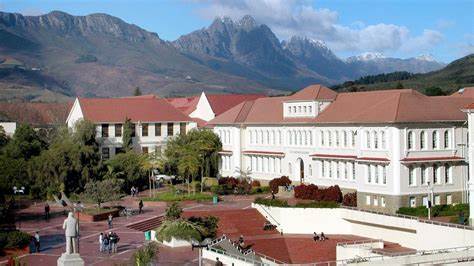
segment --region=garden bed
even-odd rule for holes
[[[120,208],[103,208],[99,209],[95,208],[90,208],[92,209],[86,209],[82,212],[80,213],[79,218],[80,221],[91,222],[106,220],[111,213],[113,217],[115,217],[119,216],[119,214]]]
[[[163,201],[167,202],[186,201],[212,201],[213,196],[211,194],[205,193],[194,193],[189,194],[185,193],[175,193],[171,191],[167,192],[157,194],[155,197],[149,197],[142,199],[145,201]]]

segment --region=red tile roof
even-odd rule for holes
[[[338,93],[328,88],[318,84],[314,84],[316,85],[311,85],[299,91],[298,91],[291,96],[292,99],[297,100],[307,100],[311,99],[326,100],[334,100]]]
[[[123,122],[126,118],[130,118],[134,122],[177,121],[191,121],[191,119],[176,108],[167,101],[159,97],[147,95],[149,96],[128,97],[122,98],[80,98],[79,101],[83,114],[85,118],[94,122]]]
[[[72,102],[66,102],[62,103],[0,103],[0,113],[2,116],[6,116],[7,119],[19,123],[23,123],[30,124],[34,126],[42,126],[64,124],[66,120],[69,111],[72,106]]]
[[[322,99],[328,99],[332,94],[325,89],[317,93],[315,88],[325,88],[318,86],[309,86],[314,89],[314,94],[307,88],[292,96],[260,98],[250,102],[242,103],[210,121],[209,124],[265,124],[318,123],[396,123],[419,122],[458,121],[465,121],[465,114],[460,110],[466,105],[473,102],[474,98],[445,96],[429,97],[411,89],[342,93],[337,94],[334,101],[315,118],[283,118],[283,102],[293,100],[295,95],[301,101],[301,95],[306,95],[310,101],[316,95]]]
[[[422,162],[443,161],[460,161],[464,160],[464,158],[457,156],[439,156],[437,157],[427,157],[409,158],[404,158],[399,161],[409,163]]]
[[[243,102],[253,100],[259,98],[266,97],[262,94],[205,94],[214,113],[217,116],[221,114],[235,106]],[[176,98],[167,98],[165,99],[174,106],[182,111],[186,114],[191,114],[195,110],[197,105],[199,101],[200,95],[196,96]]]
[[[450,95],[453,96],[469,97],[473,98],[474,96],[474,87],[466,87],[457,91]]]

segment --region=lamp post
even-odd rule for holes
[[[79,254],[80,246],[80,229],[79,231],[80,225],[80,212],[84,209],[84,205],[80,202],[76,203],[73,203],[73,207],[74,213],[77,213],[78,230],[77,247],[78,252]]]
[[[25,188],[26,187],[22,186],[19,188],[15,187],[17,186],[12,186],[14,187],[12,188],[15,195],[18,194],[19,194],[23,195],[25,190]],[[18,216],[19,230],[21,227],[21,221],[20,214],[18,214]],[[20,204],[16,204],[18,205],[18,211],[20,211]],[[16,203],[14,199],[14,204]]]
[[[433,188],[430,181],[427,182],[429,190],[428,193],[427,207],[428,209],[428,220],[431,220],[431,209],[433,192]]]

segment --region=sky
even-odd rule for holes
[[[132,0],[0,0],[0,11],[21,13],[25,15],[41,15],[57,9],[74,15],[85,15],[93,13],[106,13],[120,18],[129,23],[135,24],[149,31],[155,32],[164,40],[174,40],[184,34],[209,26],[216,17],[227,16],[236,20],[248,14],[254,17],[258,23],[267,24],[281,41],[296,35],[322,41],[341,58],[368,52],[378,52],[386,56],[405,58],[422,55],[432,55],[436,60],[448,62],[474,52],[474,0],[311,0]]]

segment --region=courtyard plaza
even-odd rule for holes
[[[213,215],[219,218],[217,237],[225,235],[232,241],[236,241],[243,235],[246,244],[258,254],[262,254],[277,261],[295,264],[334,261],[336,257],[336,244],[346,242],[371,240],[367,238],[351,235],[327,235],[328,240],[322,241],[313,241],[313,235],[289,234],[282,234],[275,230],[263,230],[266,218],[250,206],[256,196],[229,196],[221,196],[221,201],[215,205],[210,202],[197,202],[191,201],[181,202],[184,217]],[[167,204],[166,202],[145,202],[144,213],[128,217],[117,217],[113,219],[113,229],[108,229],[107,221],[89,222],[80,221],[80,231],[79,252],[87,265],[130,265],[133,253],[145,243],[144,231],[155,228],[161,223]],[[16,225],[23,231],[33,234],[38,230],[41,237],[41,253],[29,253],[18,256],[21,262],[30,265],[56,265],[56,261],[65,249],[64,236],[62,225],[64,218],[62,206],[51,205],[51,211],[52,217],[48,221],[44,220],[44,203],[39,203],[20,211],[22,221]],[[188,247],[172,248],[160,245],[156,262],[160,265],[198,265],[198,250]],[[98,238],[101,232],[107,233],[111,231],[117,233],[120,238],[117,253],[108,254],[99,252]],[[125,207],[137,209],[139,198],[125,197],[119,204]],[[393,243],[385,243],[385,251],[404,252],[410,250]],[[8,257],[1,257],[0,265],[5,265]],[[214,265],[214,262],[204,261],[204,265]],[[146,191],[139,196],[148,196]]]

